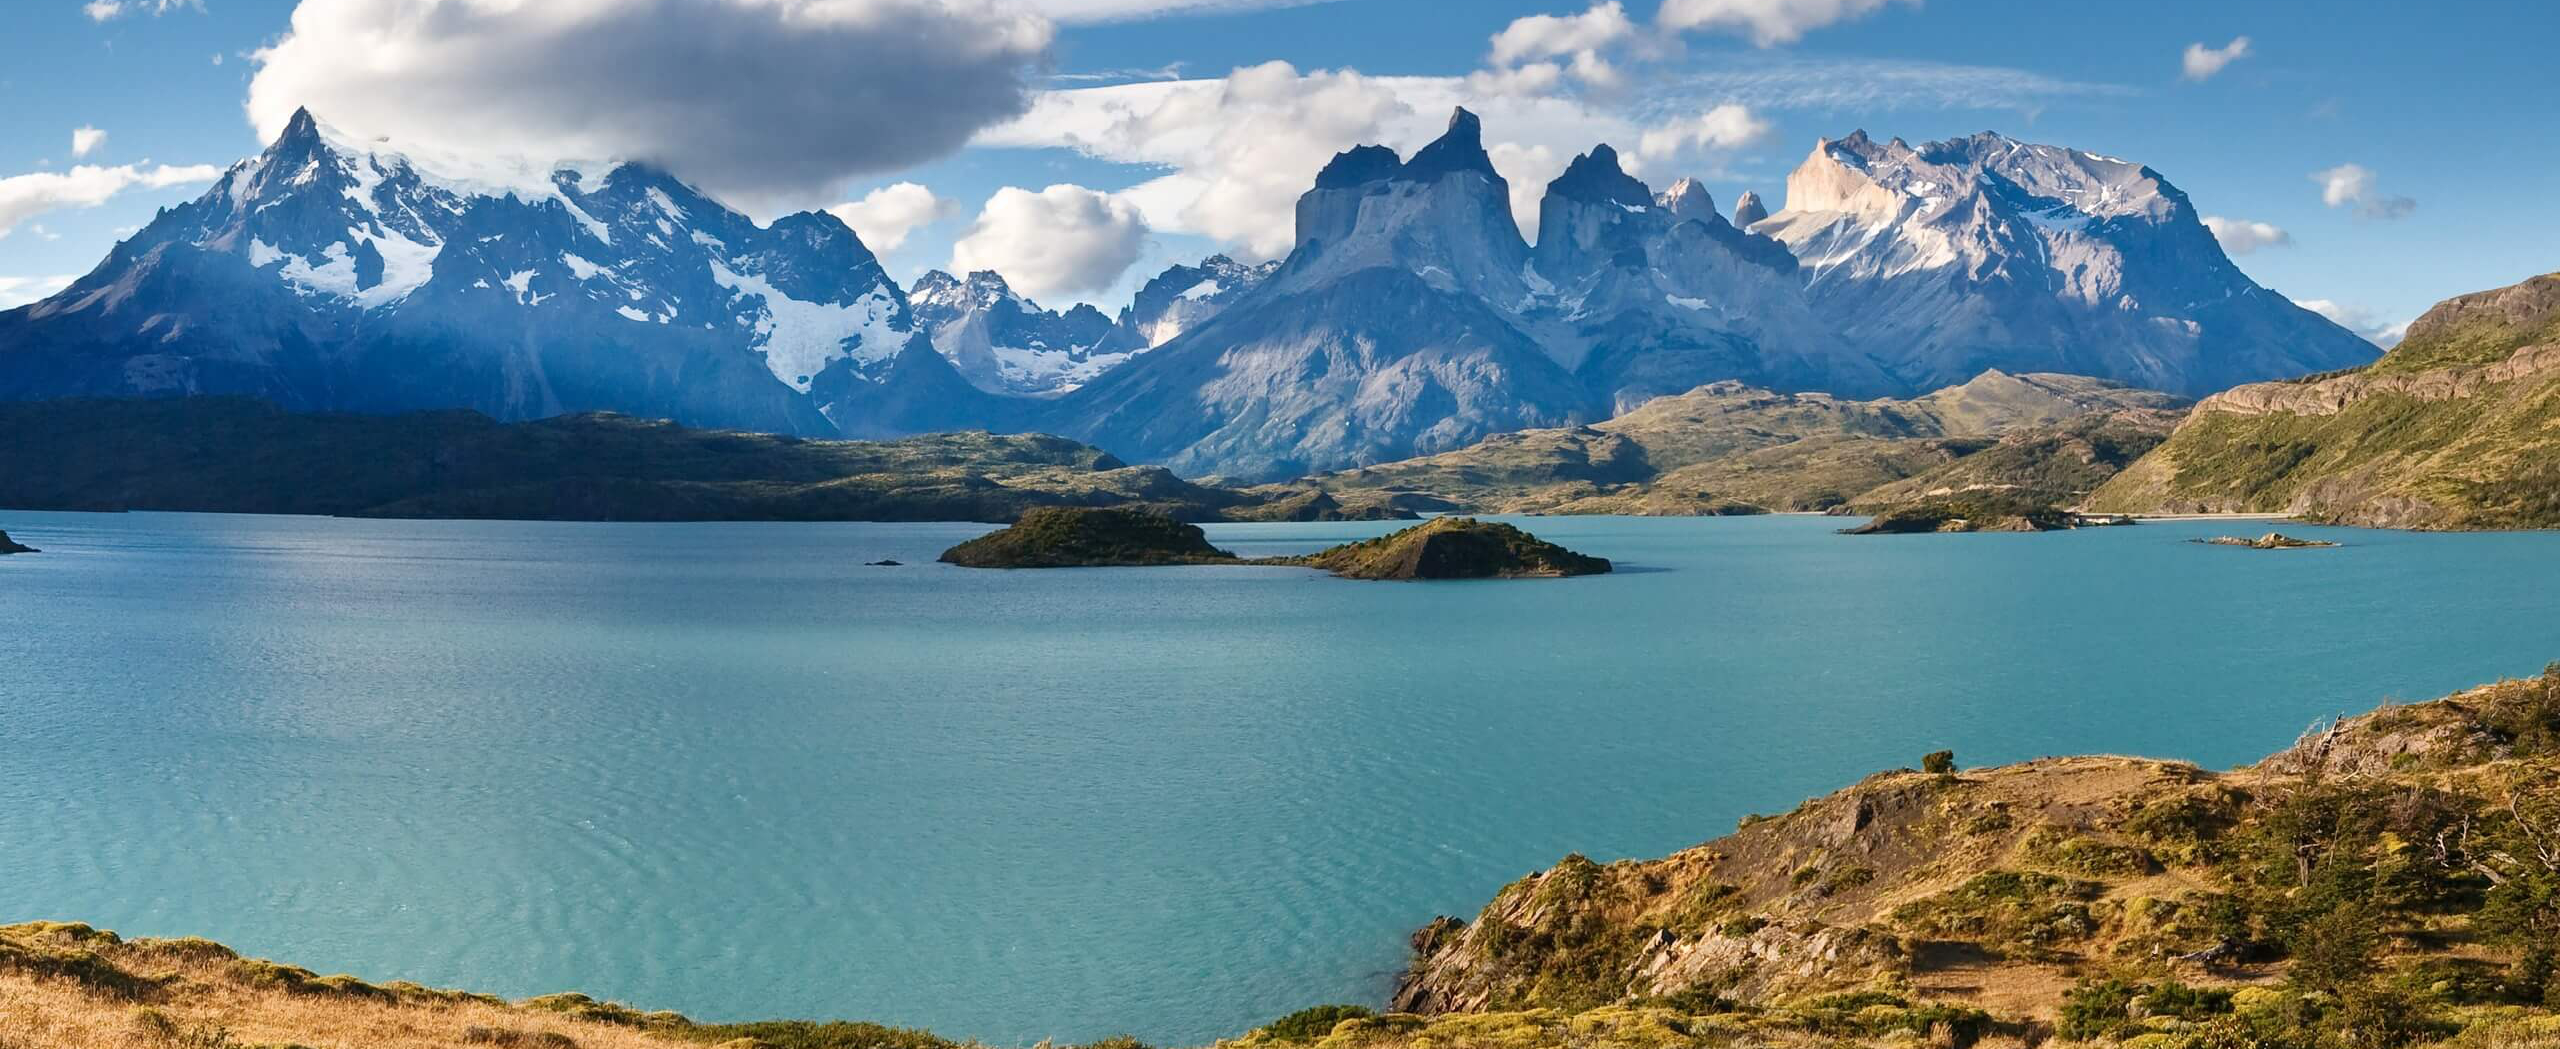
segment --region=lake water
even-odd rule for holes
[[[929,563],[981,525],[607,525],[8,513],[0,524],[46,554],[0,559],[0,919],[77,918],[133,934],[198,934],[309,967],[519,995],[573,989],[713,1019],[847,1016],[1014,1044],[1130,1032],[1159,1044],[1204,1042],[1311,1003],[1383,999],[1412,930],[1441,912],[1470,915],[1502,884],[1574,850],[1602,859],[1663,854],[1945,746],[1973,765],[2097,749],[2238,764],[2286,744],[2314,718],[2537,671],[2560,651],[2560,534],[2428,535],[2293,527],[2347,547],[2259,553],[2182,542],[2264,523],[2169,523],[2041,536],[1836,537],[1829,519],[1539,519],[1539,535],[1620,561],[1621,574],[1562,582],[1356,584],[1301,570],[1238,568],[977,572]],[[1246,554],[1305,551],[1388,525],[1213,526],[1212,537]]]

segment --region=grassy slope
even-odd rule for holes
[[[1279,489],[1321,489],[1350,504],[1381,499],[1426,508],[1515,513],[1628,513],[1673,515],[1823,509],[1846,503],[1871,489],[1931,471],[1991,446],[1997,434],[2064,423],[2096,410],[2169,408],[2176,399],[2072,376],[1992,374],[1912,400],[1847,401],[1821,394],[1783,394],[1723,382],[1652,401],[1609,421],[1588,426],[1502,435],[1452,452],[1290,482]]]
[[[2092,498],[2092,508],[2111,511],[2197,510],[2293,513],[2346,523],[2439,528],[2560,527],[2560,356],[2560,274],[2508,288],[2450,300],[2413,325],[2406,341],[2368,369],[2293,383],[2244,387],[2203,404],[2164,446],[2105,486]]]
[[[2499,683],[2432,703],[2390,708],[2314,733],[2256,766],[2219,774],[2184,763],[2117,757],[2056,758],[1991,769],[1888,772],[1669,858],[1600,865],[1576,856],[1504,889],[1472,923],[1443,918],[1416,935],[1416,967],[1397,997],[1406,1014],[1335,1006],[1288,1017],[1237,1040],[1256,1049],[1519,1049],[2027,1045],[2051,1035],[2151,1049],[2316,1049],[2437,1043],[2482,1049],[2560,1045],[2560,668],[2540,679]],[[565,994],[520,1002],[331,976],[241,958],[205,940],[121,941],[82,925],[0,926],[0,1048],[27,1049],[281,1045],[365,1049],[466,1046],[955,1049],[932,1035],[856,1023],[708,1025]]]
[[[583,415],[504,425],[472,412],[431,412],[384,416],[287,413],[245,398],[0,403],[0,447],[8,448],[9,469],[0,469],[0,506],[24,509],[172,509],[368,516],[626,520],[735,519],[826,520],[1012,520],[1030,506],[1151,504],[1197,519],[1215,519],[1258,502],[1230,491],[1188,483],[1160,469],[1130,467],[1097,449],[1056,437],[954,433],[882,442],[824,441],[678,427],[669,423],[609,415]]]

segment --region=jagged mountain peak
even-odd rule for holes
[[[1676,181],[1656,198],[1655,203],[1678,221],[1709,221],[1718,214],[1711,194],[1697,179],[1684,177]]]
[[[1416,152],[1403,168],[1402,177],[1419,180],[1431,180],[1451,173],[1472,172],[1499,179],[1483,144],[1481,120],[1473,113],[1461,107],[1455,109],[1443,135]]]
[[[1601,203],[1608,203],[1639,211],[1655,205],[1655,199],[1644,183],[1625,172],[1614,149],[1604,143],[1595,147],[1591,152],[1577,156],[1562,174],[1548,184],[1546,193]]]
[[[1746,229],[1755,224],[1768,218],[1770,214],[1760,196],[1754,191],[1746,191],[1737,199],[1732,221],[1735,225]]]

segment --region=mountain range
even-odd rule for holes
[[[1408,157],[1371,145],[1339,154],[1298,202],[1293,250],[1259,266],[1219,256],[1156,276],[1116,318],[1088,306],[1050,312],[1015,293],[999,274],[928,274],[902,289],[840,219],[810,211],[760,225],[653,166],[637,163],[467,177],[331,130],[303,111],[262,154],[236,164],[201,198],[164,211],[63,293],[0,316],[0,400],[240,393],[296,410],[377,412],[464,407],[507,421],[603,410],[799,436],[877,438],[965,428],[1056,433],[1183,473],[1262,481],[1449,451],[1502,432],[1595,422],[1714,381],[1852,397],[1907,396],[1992,370],[2070,372],[2186,394],[2366,363],[2371,345],[2251,281],[2225,258],[2183,194],[2142,165],[1988,134],[1916,147],[1854,135],[1819,145],[1790,178],[1784,210],[1741,201],[1738,226],[1690,179],[1657,194],[1597,145],[1546,187],[1537,242],[1522,237],[1474,116],[1459,110],[1444,136]]]

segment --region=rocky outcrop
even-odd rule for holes
[[[2302,539],[2276,532],[2270,532],[2254,539],[2242,537],[2224,536],[2191,540],[2197,543],[2209,545],[2234,546],[2260,550],[2295,549],[2334,547],[2339,544],[2326,541]]]
[[[1734,833],[1659,859],[1598,864],[1576,854],[1503,888],[1471,921],[1441,917],[1415,935],[1413,960],[1392,998],[1394,1008],[1428,1013],[1638,1006],[1752,1012],[1854,990],[1972,1004],[2004,1015],[2052,1018],[2082,975],[2132,965],[2197,986],[2270,983],[2288,964],[2286,941],[2257,924],[2329,915],[2341,904],[2312,885],[2370,870],[2402,870],[2441,897],[2359,898],[2357,918],[2378,929],[2417,919],[2434,936],[2381,939],[2367,972],[2459,964],[2508,905],[2550,912],[2518,879],[2546,886],[2558,875],[2542,827],[2560,822],[2547,789],[2560,768],[2560,663],[2545,674],[2321,726],[2262,763],[2219,775],[2186,763],[2123,757],[2050,758],[1982,770],[1888,771],[1774,817],[1746,817]],[[2495,932],[2500,962],[2524,957],[2533,930]],[[2342,833],[2320,817],[2376,820],[2376,831]],[[2512,966],[2539,996],[2551,977],[2527,964]],[[2487,906],[2474,885],[2506,885]]]
[[[1988,532],[2043,532],[2069,529],[2074,526],[2072,515],[2051,505],[2000,492],[1985,491],[1927,498],[1913,504],[1882,509],[1865,523],[1842,531],[1846,535]]]
[[[1445,517],[1375,539],[1338,546],[1316,554],[1273,561],[1322,569],[1344,578],[1371,580],[1408,580],[1566,577],[1607,573],[1614,567],[1607,559],[1583,555],[1544,541],[1507,524]]]
[[[1084,508],[1042,508],[1028,512],[1012,526],[949,548],[938,560],[963,567],[1000,569],[1131,566],[1236,563],[1236,556],[1210,545],[1201,529],[1159,512]]]
[[[0,555],[28,553],[36,553],[41,551],[16,542],[4,531],[0,531]]]

